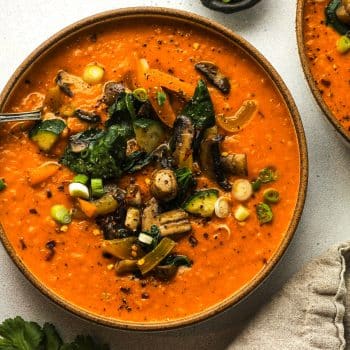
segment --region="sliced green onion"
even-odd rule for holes
[[[172,240],[166,237],[160,241],[160,242],[151,252],[147,254],[142,258],[137,261],[137,265],[141,271],[142,275],[144,275],[150,271],[158,265],[172,250],[175,247],[176,243]]]
[[[234,181],[232,188],[232,194],[235,199],[239,201],[246,201],[252,196],[253,192],[252,186],[250,182],[246,179],[238,179]]]
[[[138,88],[133,91],[133,95],[138,101],[142,102],[146,102],[148,100],[148,96],[147,91],[145,88]]]
[[[271,168],[272,167],[268,167],[263,169],[262,169],[259,174],[259,179],[261,182],[262,183],[267,183],[275,181],[277,179],[277,175],[275,169]]]
[[[263,193],[264,202],[265,201],[268,203],[276,203],[279,201],[280,197],[279,192],[276,190],[272,188],[267,188]]]
[[[247,220],[250,215],[250,213],[249,209],[242,205],[238,205],[234,212],[234,216],[236,220],[241,222]]]
[[[103,183],[102,179],[98,178],[92,178],[91,181],[91,191],[92,197],[96,197],[98,198],[103,196],[105,192],[104,191],[103,187]]]
[[[138,240],[142,243],[146,244],[147,245],[151,245],[153,242],[153,237],[152,237],[149,235],[141,232],[138,237]]]
[[[72,182],[76,183],[80,183],[84,185],[88,185],[87,184],[89,180],[89,177],[87,175],[81,174],[79,174],[74,177]]]
[[[268,204],[264,203],[259,203],[256,207],[256,211],[258,219],[261,224],[263,224],[271,222],[273,218],[273,214],[271,208]]]
[[[253,191],[254,192],[256,192],[260,190],[261,186],[261,180],[259,179],[257,179],[251,182],[251,183]]]
[[[51,215],[53,219],[57,222],[61,224],[69,224],[71,221],[72,220],[70,211],[63,205],[58,204],[51,207]]]
[[[69,193],[72,197],[76,197],[85,199],[89,199],[89,190],[87,186],[81,183],[78,183],[74,182],[70,184],[69,183],[68,191],[69,189]]]
[[[336,44],[338,52],[343,54],[349,51],[350,49],[350,38],[346,35],[342,35],[338,40]]]
[[[7,186],[4,180],[5,179],[0,179],[0,191],[4,191],[2,190],[6,189]]]
[[[164,104],[166,100],[166,98],[167,98],[165,93],[161,91],[158,91],[156,96],[158,105],[162,107]]]

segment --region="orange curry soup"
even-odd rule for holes
[[[290,114],[279,92],[265,72],[242,51],[220,37],[180,24],[174,26],[161,22],[157,23],[122,24],[83,34],[51,52],[34,67],[18,85],[7,107],[7,111],[17,112],[42,108],[44,119],[60,119],[67,125],[49,151],[40,150],[36,139],[27,135],[32,124],[9,124],[2,128],[0,140],[0,177],[8,186],[0,192],[0,220],[8,237],[16,252],[33,275],[56,294],[90,313],[125,321],[148,322],[174,320],[200,312],[232,295],[246,285],[265,267],[280,245],[289,226],[297,200],[299,185],[300,163],[297,138]],[[231,154],[243,154],[247,161],[247,168],[238,176],[226,173],[226,190],[197,163],[192,145],[182,161],[192,172],[197,183],[196,190],[215,189],[216,198],[223,197],[222,219],[217,216],[212,203],[201,203],[196,214],[189,210],[183,214],[191,229],[180,235],[166,236],[177,244],[171,251],[171,259],[177,254],[185,255],[190,263],[176,268],[176,274],[165,280],[156,276],[153,270],[145,274],[135,271],[117,274],[114,266],[121,260],[103,252],[105,241],[103,227],[97,225],[93,208],[98,198],[91,199],[90,181],[85,185],[90,191],[90,198],[78,199],[70,194],[69,186],[76,174],[63,164],[57,165],[72,135],[90,128],[104,129],[104,123],[108,118],[108,107],[103,98],[105,82],[122,82],[128,95],[138,87],[144,88],[152,102],[154,119],[171,138],[174,119],[189,102],[200,78],[207,85],[214,107],[217,125],[211,125],[219,135],[220,157],[226,157]],[[131,184],[136,185],[141,192],[142,202],[138,209],[141,213],[152,194],[150,189],[154,170],[162,167],[156,163],[151,164],[132,174],[124,173],[113,183],[123,191]],[[202,61],[213,62],[230,84],[230,93],[220,91],[193,65]],[[237,112],[247,100],[254,101],[253,112],[232,132],[226,130],[225,123],[230,124],[237,116]],[[103,69],[103,77],[91,82],[87,76],[83,82],[84,70],[92,63]],[[259,179],[261,169],[273,171],[273,179],[253,191],[250,183]],[[62,70],[78,78],[81,86],[70,81],[57,89],[57,73]],[[265,223],[259,220],[256,209],[264,201],[273,214]],[[272,203],[263,199],[267,188],[273,188],[279,196],[278,202]],[[91,123],[78,117],[75,109],[83,110],[90,116],[99,115],[99,121]],[[139,254],[140,248],[133,246],[129,259],[145,259],[145,252]],[[56,204],[68,209],[62,221],[52,209]],[[153,73],[143,72],[142,77],[135,70],[141,59]],[[142,230],[140,226],[135,230],[126,234],[137,240]],[[92,210],[90,219],[79,205],[79,201]],[[243,187],[235,194],[235,180],[243,180]],[[332,87],[341,88],[342,80],[337,80]],[[174,208],[181,211],[185,206],[183,202]],[[245,210],[243,216],[236,211],[239,206]],[[149,253],[152,249],[144,243],[142,247]],[[209,211],[201,218],[203,206]],[[112,180],[103,178],[104,186]],[[67,96],[67,87],[73,93]],[[184,164],[175,164],[175,170]],[[193,188],[184,195],[193,194]],[[326,42],[321,48],[326,51]]]
[[[331,2],[328,0],[318,1],[310,0],[306,0],[304,11],[304,42],[306,54],[309,59],[309,65],[311,73],[324,101],[334,116],[339,122],[348,135],[350,135],[350,118],[349,114],[350,108],[350,102],[346,95],[349,88],[350,73],[349,70],[349,53],[342,53],[337,50],[337,42],[341,36],[331,25],[326,25],[325,8]]]

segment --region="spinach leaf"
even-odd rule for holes
[[[128,128],[128,136],[129,138],[134,136],[134,132],[132,126],[132,121],[135,120],[137,111],[140,109],[140,102],[133,97],[132,93],[122,92],[117,96],[116,101],[108,108],[108,112],[109,118],[105,123],[106,127],[109,127],[116,124],[120,125],[121,124]]]
[[[153,159],[153,158],[152,154],[147,154],[147,152],[143,151],[135,151],[126,157],[125,159],[122,167],[123,171],[127,173],[132,174],[140,170],[149,164],[150,164]]]
[[[70,138],[70,142],[61,158],[60,162],[75,172],[103,179],[118,178],[122,175],[122,170],[120,166],[125,157],[126,143],[128,132],[128,128],[123,125],[114,125],[105,131],[100,129],[91,129],[75,135]]]
[[[196,129],[202,130],[211,127],[215,125],[215,116],[214,109],[209,92],[207,88],[206,84],[203,80],[199,80],[195,91],[194,95],[187,105],[183,108],[182,114],[188,117],[192,120],[194,125]]]
[[[181,206],[183,203],[191,193],[194,188],[196,185],[196,181],[193,175],[191,170],[188,168],[180,168],[176,170],[175,171],[175,175],[177,180],[178,188],[178,193],[176,198],[175,199],[177,205]]]
[[[336,14],[336,11],[341,4],[341,0],[331,0],[325,10],[326,22],[327,25],[331,25],[339,34],[343,35],[347,34],[350,30],[350,26],[347,25],[339,20]]]

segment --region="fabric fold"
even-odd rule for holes
[[[344,328],[350,323],[350,310],[345,305],[350,302],[348,290],[350,286],[350,275],[348,269],[350,265],[350,241],[333,247],[324,254],[307,264],[301,271],[294,275],[274,297],[258,311],[254,318],[250,320],[245,328],[229,347],[229,350],[290,350],[294,349],[303,350],[317,349],[328,350],[341,350],[346,349],[348,330]]]

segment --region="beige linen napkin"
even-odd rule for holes
[[[228,350],[304,350],[309,349],[336,350],[346,349],[347,342],[350,350],[350,337],[349,333],[350,321],[350,240],[332,248],[323,255],[311,262],[292,278],[270,302],[261,308],[257,315],[250,321],[246,327],[230,346]]]

